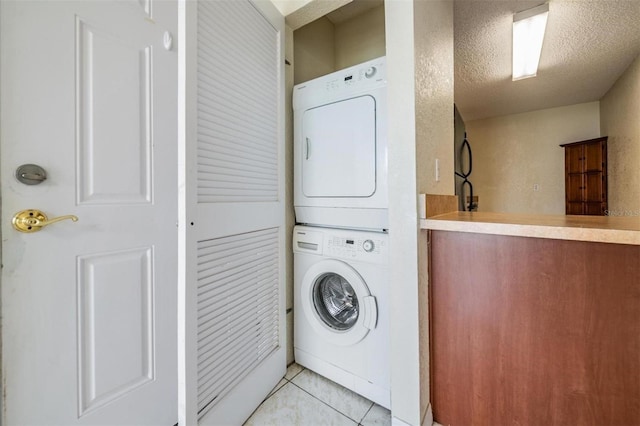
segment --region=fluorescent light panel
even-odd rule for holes
[[[513,23],[513,54],[512,77],[513,81],[536,76],[539,62],[548,15],[549,7],[547,3],[528,10],[514,14]]]

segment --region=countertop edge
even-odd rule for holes
[[[520,224],[485,222],[481,220],[473,221],[462,221],[432,218],[434,219],[420,219],[420,228],[424,230],[432,230],[475,233],[498,235],[526,237],[593,242],[632,245],[640,245],[640,232],[631,230],[606,229],[575,227],[568,227],[528,224]]]

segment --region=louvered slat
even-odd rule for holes
[[[220,314],[216,309],[220,308],[225,299],[235,297],[242,296],[242,293],[232,286],[228,286],[224,291],[217,294],[214,294],[201,304],[204,305],[199,312],[199,318],[201,319],[203,327],[213,316],[209,315],[213,313]],[[264,278],[270,278],[271,276],[265,274],[270,271],[274,276],[278,273],[276,270],[264,271]],[[256,274],[255,270],[252,275]]]
[[[211,130],[204,128],[200,128],[200,136],[203,138],[218,138],[218,145],[204,145],[199,148],[199,156],[206,156],[206,153],[214,153],[227,149],[237,149],[247,153],[263,156],[267,156],[271,157],[276,155],[277,153],[264,149],[264,145],[254,144],[255,145],[243,144],[235,144],[234,141],[241,137],[241,135],[225,128],[219,126],[215,129]]]
[[[219,394],[224,390],[223,382],[223,378],[228,376],[228,370],[238,367],[242,367],[242,363],[237,362],[238,357],[243,357],[249,354],[253,354],[255,359],[246,361],[259,361],[264,353],[264,348],[272,345],[277,336],[272,333],[266,333],[263,329],[261,334],[245,334],[240,338],[225,344],[224,349],[212,357],[203,361],[199,368],[199,375],[202,385],[198,391],[198,395],[207,395],[212,393]],[[257,350],[250,352],[239,352],[249,344],[253,345]]]
[[[268,266],[269,258],[261,262],[257,262],[252,265],[239,272],[236,270],[222,270],[218,272],[208,271],[212,275],[201,277],[201,286],[199,289],[199,303],[209,303],[208,299],[214,297],[220,297],[220,294],[234,288],[234,282],[244,279],[244,277],[249,276],[258,272],[258,270],[264,270]]]
[[[207,388],[207,392],[199,394],[198,401],[212,401],[204,406],[208,409],[211,407],[211,402],[213,402],[225,394],[220,390],[230,387],[232,383],[245,377],[249,373],[251,368],[258,364],[262,359],[266,358],[266,355],[260,357],[253,360],[251,354],[241,354],[240,358],[236,364],[225,370],[223,375],[217,381],[218,386],[216,387]],[[201,410],[200,418],[206,413],[206,410]],[[240,379],[236,379],[238,376]]]
[[[278,55],[278,33],[249,1],[200,1],[198,5],[198,53],[197,66],[198,108],[197,119],[198,171],[198,203],[273,201],[278,201],[277,143],[278,139],[278,112],[273,102],[279,89],[278,68],[274,62]],[[229,24],[239,18],[253,29],[248,31]]]
[[[198,369],[201,375],[200,377],[204,379],[204,374],[210,370],[209,366],[220,363],[225,360],[232,361],[226,356],[228,352],[233,350],[233,346],[229,345],[221,346],[217,344],[222,337],[220,333],[217,332],[210,337],[205,338],[198,343],[201,348],[203,353],[203,358],[198,360]],[[271,318],[271,314],[265,311],[258,318],[262,321],[267,321]],[[247,324],[244,328],[237,330],[238,333],[249,332],[252,325]],[[225,354],[225,358],[214,358],[221,354]]]
[[[268,252],[274,249],[274,241],[265,241],[264,235],[257,235],[255,240],[242,240],[238,242],[240,244],[229,245],[225,246],[224,251],[217,251],[217,247],[203,247],[201,252],[198,255],[198,262],[202,269],[197,270],[199,274],[204,269],[208,270],[212,275],[217,274],[221,271],[232,269],[236,264],[245,262],[249,256],[260,257],[263,252]],[[251,252],[245,251],[247,244],[252,244]],[[206,275],[201,278],[206,278]]]
[[[238,338],[225,341],[225,345],[220,347],[216,347],[217,351],[211,351],[211,354],[206,358],[199,360],[198,367],[198,373],[202,384],[206,384],[210,379],[214,379],[219,375],[220,367],[230,364],[235,364],[235,357],[239,355],[237,351],[242,350],[248,341],[253,341],[257,338],[264,340],[271,340],[271,333],[262,333],[260,336],[245,329],[240,331],[244,331],[244,334],[239,334]],[[272,317],[265,315],[263,321],[268,322]],[[202,391],[208,390],[209,386],[201,386]],[[256,351],[252,351],[254,354]]]
[[[223,293],[231,291],[235,288],[235,282],[244,279],[248,276],[252,276],[260,270],[264,271],[269,264],[269,259],[262,262],[257,262],[250,266],[252,267],[247,267],[240,273],[237,271],[221,271],[220,273],[201,278],[201,287],[199,288],[198,303],[201,304],[208,304],[212,303],[207,299],[214,298],[218,298],[222,297]]]
[[[257,365],[279,346],[278,309],[279,305],[278,284],[278,229],[274,228],[199,242],[197,250],[198,306],[198,407],[200,419],[222,397],[238,383]]]
[[[203,39],[216,39],[220,32],[230,33],[235,35],[234,44],[207,44],[202,47],[201,52],[223,52],[228,55],[239,68],[246,67],[250,65],[257,65],[261,68],[270,67],[270,60],[269,54],[274,52],[275,46],[269,46],[273,48],[265,51],[260,48],[265,46],[264,40],[269,39],[272,35],[269,30],[265,31],[261,34],[255,31],[250,35],[228,23],[228,19],[221,20],[217,20],[218,27],[214,28],[201,28],[198,35]],[[217,15],[228,17],[224,7],[220,7],[217,11]],[[216,19],[215,14],[207,14],[206,12],[202,14],[209,19]],[[266,25],[258,23],[254,29],[264,28]],[[268,76],[258,75],[255,78],[264,80]],[[263,41],[259,46],[254,43],[257,38]],[[270,90],[273,88],[268,86],[263,90]],[[247,21],[244,25],[248,26],[251,24]],[[266,27],[272,28],[268,24]]]
[[[247,113],[260,107],[238,102],[237,104],[228,101],[229,105],[225,105],[225,109],[221,109],[220,105],[224,100],[224,96],[222,95],[214,99],[200,98],[198,104],[198,119],[204,124],[224,126],[228,129],[232,129],[241,132],[242,136],[257,137],[263,140],[271,140],[270,133],[274,132],[276,127],[274,123],[266,122],[266,118],[258,115],[251,116],[247,116]],[[199,88],[202,92],[219,93],[212,88],[202,84]],[[242,120],[242,126],[237,125],[239,120]],[[229,90],[227,87],[223,90]],[[269,132],[265,135],[263,132]],[[272,148],[270,145],[264,145]]]
[[[223,309],[228,300],[224,303],[218,303],[213,306],[207,306],[208,310],[201,313],[199,313],[199,321],[202,323],[197,335],[205,336],[199,340],[203,341],[212,333],[208,330],[211,326],[215,326],[215,323],[220,321],[224,318],[231,318],[227,316],[226,317]],[[251,297],[250,292],[254,292],[256,289],[245,289],[245,291],[239,292],[229,300],[238,299],[242,300],[245,297]],[[265,297],[269,297],[270,293],[259,293],[252,296],[258,301],[262,301]],[[244,311],[244,308],[238,308],[237,315]],[[267,278],[276,279],[275,275]]]
[[[216,169],[216,174],[220,175],[221,176],[235,176],[237,172],[232,169],[228,169],[224,167],[220,167],[218,168],[214,166],[202,166],[205,167],[212,167],[215,171]],[[248,179],[252,178],[257,179],[270,180],[269,177],[255,173],[251,173],[253,174],[249,176],[243,176]]]

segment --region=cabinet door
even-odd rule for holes
[[[566,214],[603,215],[607,208],[607,147],[606,138],[591,140],[565,145],[565,167],[566,179],[565,183],[566,195]]]
[[[560,425],[564,424],[599,425],[638,425],[640,417],[640,389],[638,378],[640,367],[640,304],[638,300],[637,264],[640,257],[640,246],[484,235],[459,232],[433,231],[429,253],[431,380],[431,397],[434,419],[441,425]],[[522,262],[522,259],[536,259],[532,262]]]
[[[583,146],[581,145],[579,146],[570,146],[565,148],[566,169],[567,173],[583,173],[583,161],[584,153]]]
[[[584,176],[585,176],[584,181],[585,181],[584,200],[588,202],[596,202],[600,203],[604,201],[604,184],[603,176],[602,172],[593,172],[589,173],[585,173]]]
[[[587,144],[584,147],[584,172],[599,171],[603,171],[603,161],[604,157],[603,152],[603,145],[601,141],[597,143]]]
[[[600,216],[604,215],[605,205],[604,203],[596,202],[587,202],[582,204],[584,204],[584,213],[582,214],[589,215],[596,215]]]
[[[567,202],[566,207],[566,214],[571,215],[580,215],[584,214],[583,207],[584,203],[580,202]]]
[[[578,173],[576,174],[569,174],[567,177],[567,186],[566,190],[567,202],[582,202],[584,198],[583,192],[584,186],[584,174]]]

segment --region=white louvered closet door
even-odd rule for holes
[[[284,310],[284,45],[284,19],[269,1],[229,0],[200,0],[183,3],[181,42],[184,110],[184,185],[181,202],[185,207],[181,218],[182,252],[186,260],[182,266],[183,288],[180,317],[181,337],[185,342],[185,352],[181,354],[181,374],[180,407],[182,424],[238,425],[243,423],[283,376],[286,368]]]

